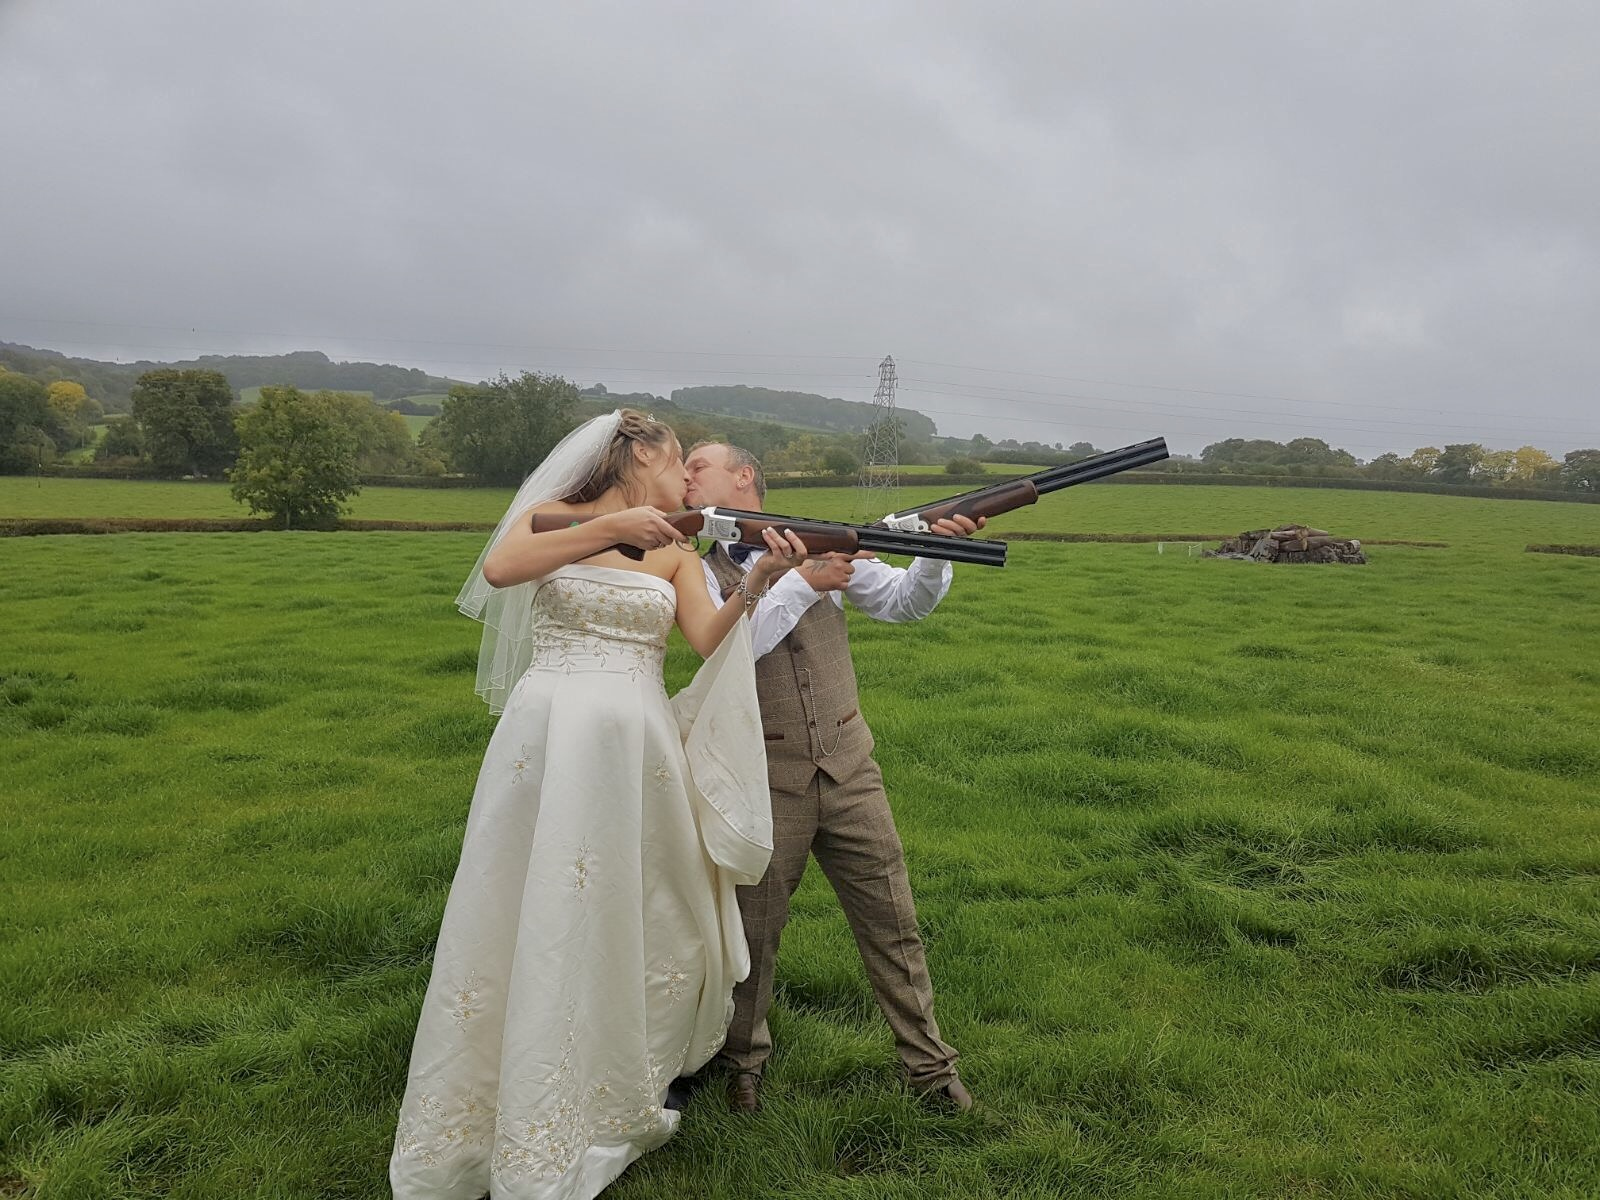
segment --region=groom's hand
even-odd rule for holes
[[[987,519],[981,516],[975,521],[963,515],[955,514],[948,518],[943,518],[930,524],[930,532],[945,536],[967,536],[986,525]]]
[[[819,593],[844,589],[850,581],[854,568],[854,558],[859,557],[871,557],[871,554],[850,555],[834,553],[810,559],[800,568],[799,573],[804,581]]]

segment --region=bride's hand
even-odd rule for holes
[[[800,565],[807,557],[807,550],[800,537],[788,529],[781,533],[770,526],[762,531],[768,552],[753,565],[750,572],[759,588],[763,590],[789,570]]]
[[[640,506],[608,514],[601,519],[607,522],[614,541],[648,551],[671,544],[683,537],[666,519],[661,510],[651,506]]]

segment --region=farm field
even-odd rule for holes
[[[1600,560],[1523,553],[1527,542],[1600,543],[1600,506],[1364,492],[1133,485],[1077,488],[996,522],[1004,529],[1219,534],[1295,519],[1347,536],[1446,541],[1449,547],[1374,546],[1368,567],[1277,567],[1191,558],[1181,546],[1015,542],[1005,571],[960,566],[946,603],[917,627],[851,620],[863,701],[906,847],[945,1033],[981,1106],[959,1117],[926,1111],[898,1090],[893,1052],[836,901],[813,869],[784,942],[765,1112],[736,1120],[711,1086],[694,1099],[678,1137],[631,1168],[607,1196],[646,1197],[1593,1197],[1600,1173]],[[131,535],[0,539],[0,1197],[379,1197],[429,955],[491,718],[471,692],[478,631],[450,603],[483,538],[477,533]],[[223,485],[0,479],[0,515],[242,516]],[[355,517],[495,521],[511,490],[369,489],[356,499]],[[855,502],[850,488],[771,493],[771,509],[843,517]],[[667,667],[674,688],[692,675],[694,656],[676,644]],[[950,489],[905,489],[905,505]]]

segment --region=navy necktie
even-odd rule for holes
[[[754,551],[752,547],[735,543],[727,546],[727,553],[730,559],[737,565],[744,565],[748,560]]]

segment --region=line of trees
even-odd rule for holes
[[[256,405],[237,404],[228,378],[217,370],[168,367],[144,372],[131,388],[132,413],[107,420],[99,404],[74,380],[43,381],[0,367],[0,472],[29,473],[94,443],[97,423],[105,429],[93,453],[97,462],[158,477],[232,478],[242,501],[290,520],[316,521],[338,511],[351,480],[366,476],[463,475],[513,485],[577,422],[620,405],[650,411],[673,426],[685,446],[710,438],[730,439],[762,457],[771,473],[853,477],[860,467],[861,434],[807,431],[772,421],[686,410],[669,399],[644,393],[615,395],[598,386],[582,390],[559,376],[530,373],[450,388],[435,417],[415,440],[399,413],[364,394],[265,386]],[[1532,445],[1504,451],[1469,442],[1382,455],[1366,463],[1321,439],[1306,437],[1286,441],[1232,438],[1209,444],[1197,458],[1174,458],[1160,467],[1163,472],[1263,477],[1360,478],[1403,483],[1443,483],[1600,494],[1600,449],[1575,449],[1560,459]],[[983,464],[1046,465],[1071,461],[1098,452],[1087,440],[1064,445],[989,439],[918,438],[900,423],[900,462],[938,463],[963,474]],[[289,498],[284,480],[300,477],[286,467],[280,480],[268,463],[297,461],[304,455],[304,476],[328,480],[307,491],[324,498]]]
[[[1365,462],[1319,438],[1304,437],[1282,442],[1266,439],[1229,438],[1207,445],[1197,458],[1178,456],[1153,469],[1163,472],[1274,478],[1354,478],[1407,483],[1440,483],[1600,494],[1600,449],[1577,449],[1560,459],[1530,444],[1514,450],[1491,449],[1475,442],[1421,447],[1404,456],[1391,452]],[[1008,440],[994,442],[980,434],[970,439],[938,439],[939,448],[952,456],[949,462],[1055,465],[1076,460],[1098,452],[1090,442],[1076,442],[1068,445]]]
[[[1391,451],[1365,463],[1320,439],[1300,438],[1284,443],[1267,440],[1233,438],[1205,446],[1198,461],[1176,461],[1164,470],[1256,476],[1350,477],[1396,482],[1419,482],[1600,493],[1600,449],[1577,449],[1560,459],[1530,444],[1514,450],[1495,450],[1473,442],[1421,447],[1404,456]]]

